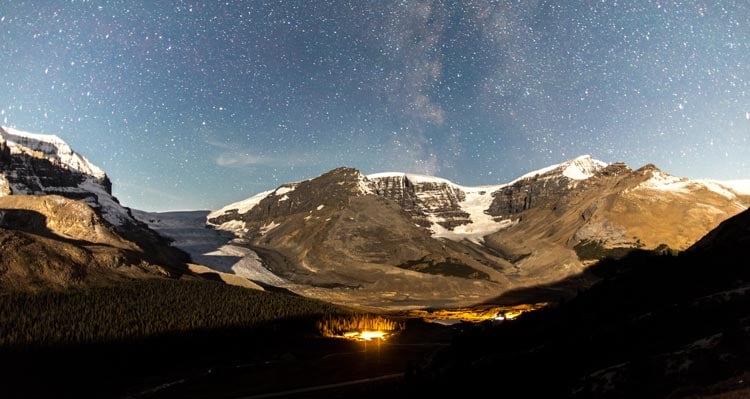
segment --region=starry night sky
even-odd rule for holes
[[[670,174],[695,178],[737,179],[750,177],[750,1],[644,1],[406,0],[190,2],[69,1],[0,2],[0,124],[28,131],[57,134],[111,175],[116,195],[124,205],[147,210],[213,209],[287,182],[313,177],[338,166],[353,166],[365,172],[400,171],[437,175],[467,186],[508,182],[523,173],[587,153],[606,162],[623,161],[636,168],[652,162]]]

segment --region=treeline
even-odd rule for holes
[[[226,329],[239,329],[259,326],[275,320],[298,318],[316,318],[347,313],[343,309],[324,302],[279,293],[256,291],[209,281],[154,280],[135,281],[114,286],[74,290],[64,292],[14,293],[0,295],[0,348],[23,346],[47,346],[122,341],[144,338],[165,334]]]

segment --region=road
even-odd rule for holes
[[[394,373],[376,377],[366,378],[336,383],[296,389],[264,394],[251,396],[243,396],[236,399],[252,399],[269,398],[290,396],[300,394],[339,388],[362,384],[366,384],[376,382],[401,378],[404,378],[404,373]]]

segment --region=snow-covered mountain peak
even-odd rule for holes
[[[90,162],[83,156],[75,152],[67,143],[57,136],[53,135],[31,133],[3,126],[0,130],[0,149],[4,149],[5,153],[1,154],[0,165],[0,195],[37,195],[54,194],[85,201],[93,208],[99,211],[102,217],[115,226],[121,226],[134,222],[128,210],[120,205],[118,201],[111,195],[111,182],[104,171]]]
[[[738,208],[746,209],[739,197],[743,197],[750,196],[750,180],[744,180],[724,181],[703,179],[699,180],[692,180],[671,175],[649,165],[647,171],[650,175],[648,179],[641,183],[638,188],[643,189],[647,189],[676,194],[689,194],[694,191],[704,189],[720,195],[737,204]]]
[[[574,180],[584,180],[589,178],[601,169],[605,168],[608,164],[604,162],[594,159],[589,155],[585,155],[563,163],[564,164],[563,175]]]
[[[27,132],[8,127],[1,127],[0,134],[6,142],[12,154],[25,154],[39,158],[44,158],[53,163],[62,166],[67,169],[78,173],[92,176],[98,179],[102,179],[106,176],[104,171],[90,162],[83,156],[73,151],[69,145],[56,135],[52,135],[32,133]]]
[[[688,179],[675,176],[665,173],[658,169],[653,168],[650,172],[651,175],[649,179],[641,183],[640,187],[663,191],[673,191],[680,192],[686,190],[686,186],[691,183]]]
[[[589,155],[583,155],[559,164],[556,164],[524,174],[510,183],[511,184],[524,179],[547,175],[552,176],[559,174],[574,180],[584,180],[592,177],[595,173],[609,165],[602,161],[594,159]]]

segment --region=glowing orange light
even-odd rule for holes
[[[541,302],[539,303],[534,303],[511,306],[479,306],[471,308],[442,309],[432,310],[413,310],[409,312],[410,317],[417,317],[427,321],[432,321],[442,323],[449,321],[453,324],[460,322],[481,322],[487,320],[501,321],[508,320],[513,320],[522,314],[544,308],[550,303]]]
[[[376,340],[381,341],[394,334],[404,329],[404,323],[392,320],[376,315],[354,315],[350,316],[330,317],[318,321],[317,325],[319,330],[324,336],[349,339],[351,340],[366,341]]]
[[[365,340],[380,339],[384,339],[386,335],[385,336],[385,332],[381,331],[362,331],[359,335],[361,339]]]

